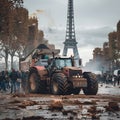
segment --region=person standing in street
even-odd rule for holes
[[[9,74],[8,70],[5,70],[5,82],[7,91],[9,88],[10,90],[10,83],[9,85],[10,80],[9,82],[10,78],[9,80]]]
[[[14,71],[16,70],[12,68],[12,70],[9,77],[10,77],[11,81],[11,93],[16,93],[16,83],[18,76],[16,71]]]
[[[20,93],[21,89],[22,76],[22,74],[20,70],[18,71],[17,72],[18,77],[16,83],[17,88],[17,92]]]
[[[5,92],[6,90],[5,82],[5,78],[4,71],[0,72],[0,89]]]
[[[118,74],[117,84],[120,85],[120,70],[118,70],[117,76]]]

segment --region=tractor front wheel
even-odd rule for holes
[[[65,95],[69,93],[69,86],[70,86],[66,77],[63,73],[55,73],[52,78],[51,89],[52,94],[59,95]]]
[[[84,90],[83,91],[85,95],[96,95],[98,91],[98,81],[97,80],[92,73],[86,72],[82,75],[87,79],[87,87],[82,89]]]

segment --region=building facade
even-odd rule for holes
[[[112,74],[115,69],[120,69],[120,21],[119,21],[116,26],[117,30],[109,33],[108,36],[108,42],[104,42],[103,44],[103,48],[96,48],[93,50],[93,54],[92,67],[93,65],[95,70],[99,70],[104,73],[104,72],[108,72]],[[87,64],[89,64],[88,62]]]

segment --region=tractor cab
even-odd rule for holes
[[[51,61],[50,66],[52,67],[56,67],[56,69],[60,70],[65,67],[72,67],[73,66],[72,59],[70,58],[61,58],[59,57],[57,58],[57,57],[52,60],[49,61]]]

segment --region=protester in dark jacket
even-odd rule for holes
[[[18,78],[16,82],[17,86],[17,92],[20,93],[21,86],[22,78],[22,74],[20,70],[18,71],[17,72]]]
[[[118,70],[117,77],[118,75],[117,84],[118,85],[120,85],[120,70]]]
[[[11,93],[16,93],[16,83],[18,76],[16,71],[14,71],[16,70],[12,68],[12,72],[10,73],[11,85]]]
[[[2,88],[2,72],[0,72],[0,91]]]
[[[2,71],[0,77],[0,79],[1,83],[0,81],[1,86],[1,90],[6,91],[5,80],[5,75],[4,71]]]
[[[10,78],[9,80],[9,74],[8,70],[5,70],[5,77],[6,89],[10,89],[10,83],[9,85],[10,80],[9,82]]]

